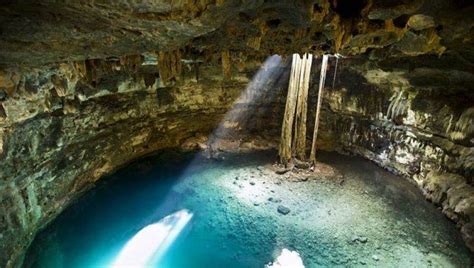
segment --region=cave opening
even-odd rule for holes
[[[343,18],[354,18],[360,16],[362,11],[369,1],[365,0],[356,0],[352,1],[336,0],[332,0],[330,1],[329,1],[332,9]]]
[[[162,268],[243,267],[290,268],[319,267],[472,267],[474,259],[474,129],[472,31],[474,6],[465,1],[378,1],[274,1],[156,1],[113,3],[91,1],[35,4],[30,1],[0,3],[0,201],[0,267],[158,267]]]

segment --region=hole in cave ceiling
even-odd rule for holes
[[[331,9],[338,13],[341,17],[346,18],[352,18],[360,16],[361,12],[366,5],[367,4],[367,0],[331,0],[330,3]]]
[[[322,11],[322,7],[318,6],[320,5],[316,3],[313,5],[313,13],[321,13]]]
[[[394,25],[399,28],[405,28],[406,25],[410,17],[410,15],[401,15],[393,20]]]
[[[474,1],[470,0],[454,0],[454,3],[460,8],[462,8],[469,7],[474,5]]]
[[[281,20],[279,19],[271,19],[273,20],[268,20],[267,22],[267,26],[273,29],[277,28],[281,23]]]

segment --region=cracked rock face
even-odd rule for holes
[[[242,94],[264,60],[272,54],[289,55],[295,52],[344,54],[333,88],[332,83],[334,63],[331,59],[323,105],[319,147],[359,154],[415,182],[428,199],[439,206],[447,216],[457,222],[469,248],[474,249],[473,174],[474,164],[474,40],[474,6],[470,1],[454,0],[414,1],[382,0],[249,1],[223,0],[181,1],[162,0],[152,1],[20,1],[6,0],[0,4],[0,197],[3,205],[0,209],[0,266],[17,266],[35,233],[52,219],[79,194],[105,174],[132,160],[162,148],[182,145],[187,148],[205,147],[208,135],[217,127],[211,139],[217,148],[236,150],[274,147],[278,140],[289,74],[288,59],[282,61],[278,75],[261,83],[248,94]],[[319,67],[315,62],[311,85],[309,113],[314,114]],[[266,90],[257,103],[252,100],[258,87]],[[236,100],[236,110],[227,117],[223,116]],[[238,135],[228,137],[227,128],[237,130]],[[241,118],[236,111],[244,111],[248,116]]]

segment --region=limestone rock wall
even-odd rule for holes
[[[156,65],[142,65],[143,59],[139,56],[130,56],[115,60],[92,60],[68,63],[35,69],[8,69],[0,75],[0,86],[8,93],[0,96],[0,215],[0,267],[20,265],[22,255],[38,230],[55,217],[82,192],[92,186],[99,178],[134,159],[165,147],[176,147],[195,138],[207,137],[224,117],[226,124],[220,129],[235,129],[231,136],[244,136],[241,130],[252,132],[261,129],[280,130],[270,119],[278,115],[278,97],[272,94],[259,99],[239,98],[243,91],[252,96],[256,88],[245,88],[256,71],[257,63],[234,74],[235,79],[231,81],[222,81],[221,66],[203,65],[200,70],[200,80],[196,80],[194,70],[184,69],[180,78],[171,85],[163,86]],[[238,116],[224,115],[237,99],[239,108],[233,110]],[[286,87],[263,82],[258,85],[282,89]]]
[[[427,198],[441,207],[446,216],[457,222],[469,247],[474,251],[474,112],[474,99],[472,93],[472,73],[467,71],[470,67],[452,63],[448,55],[434,61],[440,65],[434,65],[432,59],[428,57],[424,64],[419,62],[411,65],[397,65],[392,62],[389,69],[383,62],[376,63],[347,59],[342,65],[333,90],[329,84],[325,97],[325,103],[322,126],[321,146],[358,154],[375,162],[386,169],[404,176],[416,183]]]

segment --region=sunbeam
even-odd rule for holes
[[[263,98],[272,98],[274,95],[274,87],[283,71],[283,68],[278,68],[282,61],[282,57],[278,55],[274,55],[267,58],[258,71],[247,85],[245,89],[224,116],[223,120],[219,124],[209,137],[208,148],[211,155],[218,149],[218,144],[220,140],[231,139],[236,138],[237,133],[246,117],[252,120],[251,113],[259,107],[245,107],[249,104],[251,105],[256,103]]]

